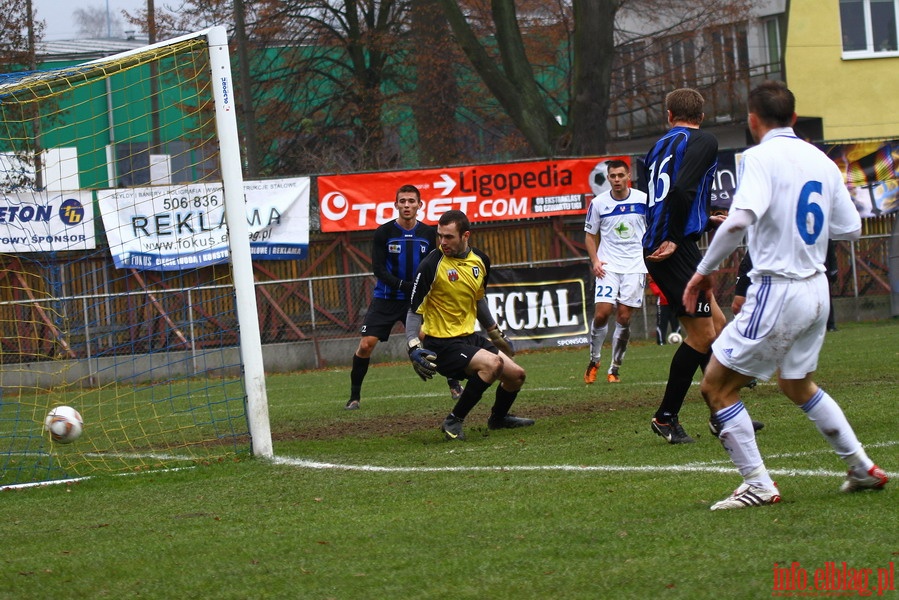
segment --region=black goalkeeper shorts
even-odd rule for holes
[[[445,377],[456,379],[467,379],[470,375],[465,371],[472,358],[480,349],[484,349],[494,354],[499,354],[499,350],[494,346],[490,340],[481,335],[475,333],[466,336],[451,338],[440,338],[425,336],[422,342],[422,347],[432,351],[437,356],[436,363],[438,372]]]

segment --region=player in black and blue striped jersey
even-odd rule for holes
[[[683,88],[670,92],[666,97],[666,110],[670,130],[657,141],[644,159],[642,180],[647,194],[646,231],[643,238],[643,253],[648,272],[670,303],[684,330],[685,338],[673,356],[663,399],[651,423],[652,430],[672,444],[694,442],[679,423],[678,415],[697,369],[704,369],[711,356],[711,344],[725,324],[725,318],[711,292],[704,294],[697,307],[686,309],[681,301],[685,287],[702,257],[697,242],[710,225],[718,225],[724,217],[710,217],[712,188],[717,168],[718,143],[715,136],[699,129],[704,117],[702,95],[694,89]]]

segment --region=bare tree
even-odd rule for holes
[[[88,38],[107,38],[122,37],[123,33],[122,18],[108,11],[106,7],[101,5],[89,5],[76,8],[72,14],[79,35]]]
[[[744,0],[707,0],[685,2],[681,0],[628,0],[621,10],[616,32],[615,61],[612,73],[610,123],[617,138],[652,134],[666,126],[662,105],[665,94],[676,87],[688,86],[698,88],[707,99],[706,116],[745,119],[745,95],[751,86],[752,68],[748,56],[747,28],[752,3]]]
[[[410,51],[415,67],[416,79],[411,99],[412,109],[415,119],[420,158],[419,162],[424,165],[448,164],[460,162],[463,156],[458,133],[460,127],[456,119],[456,114],[460,104],[460,92],[455,67],[461,57],[450,35],[450,30],[437,0],[412,0],[411,23],[413,47]]]
[[[24,3],[20,0],[0,0],[0,66],[4,71],[17,70],[24,68],[34,68],[34,45],[41,39],[45,26],[45,21],[35,18],[31,6],[31,2]]]
[[[307,46],[296,58],[294,76],[299,85],[312,84],[317,91],[332,90],[328,96],[313,103],[318,109],[307,117],[326,119],[342,126],[345,152],[359,168],[382,168],[396,165],[399,152],[395,144],[391,144],[385,129],[385,108],[394,92],[387,83],[395,79],[398,65],[394,58],[401,50],[408,30],[405,25],[409,9],[409,0],[374,0],[333,2],[325,0],[286,3],[287,30],[299,33],[304,41],[314,43],[314,48]]]
[[[160,2],[158,7],[154,0],[147,0],[146,7],[133,13],[123,10],[123,17],[128,24],[148,32],[154,30],[156,41],[194,32],[215,25],[232,26],[233,8],[233,0],[181,0],[176,6],[174,3]],[[254,4],[266,5],[277,2],[277,0],[262,0]],[[148,13],[152,9],[152,15]]]
[[[41,116],[33,96],[25,90],[21,98],[16,93],[6,94],[0,105],[0,120],[4,125],[10,146],[3,149],[5,155],[0,173],[0,191],[14,191],[20,188],[42,187],[41,160]],[[36,51],[46,25],[44,21],[36,18],[31,0],[0,0],[0,72],[11,73],[23,70],[34,71],[38,65]],[[55,116],[47,116],[47,122],[52,122]],[[47,106],[54,106],[53,101],[48,101]]]
[[[249,77],[237,84],[252,87],[254,123],[245,125],[255,127],[259,150],[258,171],[262,174],[290,173],[329,170],[358,170],[396,166],[400,152],[396,137],[395,114],[384,114],[388,104],[409,90],[408,82],[399,82],[397,56],[407,54],[409,0],[360,0],[336,2],[332,0],[259,0],[245,5],[243,29],[247,38],[234,41],[248,45]],[[156,12],[160,35],[175,35],[215,24],[232,24],[231,2],[224,0],[186,0],[176,13],[164,10]],[[133,17],[135,25],[146,22],[146,13]]]
[[[259,172],[270,174],[380,168],[392,164],[397,153],[385,141],[383,109],[387,97],[383,89],[389,57],[399,49],[391,28],[397,27],[397,12],[404,13],[406,3],[388,2],[356,2],[338,3],[316,0],[311,2],[257,2],[246,16],[245,26],[252,55],[248,82],[252,87],[257,144],[260,149]]]
[[[613,73],[625,68],[618,54],[622,48],[640,48],[639,55],[630,54],[631,65],[653,62],[656,68],[642,72],[647,93],[640,108],[659,105],[661,89],[699,83],[695,71],[691,74],[688,69],[695,66],[695,54],[689,54],[681,46],[699,30],[715,23],[730,23],[748,15],[749,2],[742,0],[575,0],[552,3],[508,0],[489,0],[489,11],[484,0],[440,0],[459,43],[473,67],[529,143],[532,154],[550,155],[562,152],[576,155],[604,153],[608,139],[607,121],[616,92],[625,92],[613,87]],[[532,59],[534,33],[554,29],[555,35],[542,38],[552,45],[566,38],[569,42],[568,67],[570,75],[565,85],[551,88],[541,84]],[[672,60],[670,54],[676,49],[681,51],[679,59]],[[639,30],[627,30],[628,23],[639,23]]]
[[[728,80],[725,70],[712,78],[702,60],[721,60],[723,42],[696,32],[746,19],[748,0],[259,0],[244,3],[243,24],[235,28],[232,0],[184,0],[176,12],[160,9],[155,15],[160,39],[217,24],[231,25],[237,49],[242,124],[248,152],[259,158],[245,162],[260,174],[362,170],[534,156],[604,154],[612,126],[616,136],[653,133],[664,126],[660,106],[666,91],[685,84],[715,90],[714,81]],[[128,19],[137,26],[147,23],[146,12]]]
[[[538,83],[533,67],[528,57],[514,0],[491,0],[489,14],[476,6],[463,10],[461,3],[454,0],[440,0],[457,40],[477,73],[527,140],[534,154],[547,156],[554,154],[566,130],[558,121],[547,103],[545,94]],[[495,50],[488,47],[484,40],[495,42]],[[604,5],[609,0],[601,0]]]

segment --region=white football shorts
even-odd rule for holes
[[[827,279],[824,274],[818,274],[804,280],[791,280],[764,276],[753,278],[744,306],[734,319],[723,330],[712,346],[713,353],[720,363],[737,372],[767,381],[778,369],[783,379],[801,379],[816,370],[820,350],[824,339],[830,299]]]
[[[634,308],[642,308],[645,286],[645,274],[639,273],[614,273],[606,270],[605,278],[596,280],[595,291],[595,303],[619,303]]]

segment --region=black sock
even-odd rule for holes
[[[703,354],[700,360],[699,366],[703,373],[704,373],[712,355],[711,348],[707,353]]]
[[[497,387],[496,394],[496,399],[491,411],[491,416],[499,418],[506,416],[517,397],[518,391],[513,392],[507,391],[501,384]]]
[[[700,365],[707,364],[711,353],[700,353],[685,343],[682,343],[676,351],[672,359],[669,371],[669,377],[661,404],[654,417],[662,422],[669,422],[672,416],[677,416],[682,406],[696,372]]]
[[[488,389],[491,384],[483,381],[476,373],[467,380],[463,393],[453,409],[452,414],[456,417],[463,420],[480,400],[484,392]]]
[[[354,354],[352,364],[352,368],[350,376],[351,380],[351,387],[350,400],[359,400],[361,396],[361,391],[362,383],[369,367],[370,358],[362,358]]]

